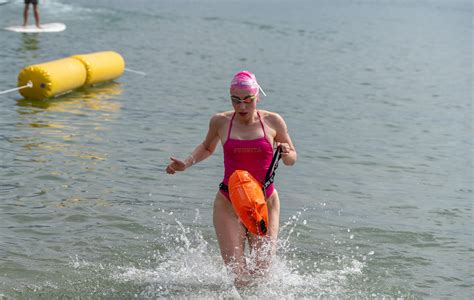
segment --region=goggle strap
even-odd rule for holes
[[[259,84],[258,87],[258,88],[262,93],[265,97],[267,96],[265,92],[263,90]]]

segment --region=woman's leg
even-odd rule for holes
[[[33,4],[34,15],[36,24],[37,27],[40,28],[40,22],[38,10],[38,4]]]
[[[235,276],[235,285],[238,287],[245,285],[246,269],[244,253],[246,236],[247,238],[246,230],[242,225],[235,213],[230,201],[219,192],[218,192],[215,199],[214,205],[213,220],[216,233],[222,257],[226,266]]]
[[[28,15],[29,3],[28,3],[26,4],[25,4],[23,13],[24,21],[23,26],[26,26],[28,22]]]
[[[258,236],[249,234],[249,242],[251,250],[255,259],[255,268],[254,273],[258,273],[265,274],[269,268],[271,263],[272,257],[276,254],[277,242],[279,230],[280,202],[276,189],[267,200],[267,205],[269,221],[268,227],[267,236]]]

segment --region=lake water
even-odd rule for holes
[[[128,72],[111,84],[81,90],[47,101],[25,101],[17,92],[0,96],[0,299],[33,298],[239,298],[445,298],[464,299],[473,298],[473,215],[472,4],[468,1],[416,0],[255,1],[207,0],[64,1],[50,0],[39,3],[42,22],[64,22],[68,30],[54,34],[22,34],[0,31],[0,91],[15,87],[17,74],[24,66],[84,53],[114,49],[123,56],[128,68],[148,73],[144,76]],[[278,256],[267,280],[239,293],[231,285],[221,259],[212,223],[212,202],[223,173],[222,152],[220,147],[212,157],[176,177],[164,174],[169,155],[185,157],[204,137],[211,114],[231,109],[227,88],[233,73],[244,69],[254,72],[268,96],[259,103],[260,108],[275,111],[284,116],[300,158],[294,167],[279,167],[275,183],[281,198],[281,229]],[[22,0],[0,6],[1,27],[22,24]]]

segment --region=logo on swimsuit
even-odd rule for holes
[[[235,148],[233,149],[234,153],[258,153],[262,152],[262,149],[259,147],[255,147],[251,148]]]

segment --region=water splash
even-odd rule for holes
[[[71,258],[70,266],[76,271],[77,277],[66,287],[82,293],[87,290],[88,296],[113,297],[117,296],[142,299],[169,298],[258,298],[262,296],[280,298],[318,298],[322,297],[341,298],[389,298],[395,294],[401,297],[413,295],[407,289],[385,290],[379,274],[373,274],[369,267],[375,254],[374,250],[360,249],[354,242],[357,236],[352,229],[344,228],[340,230],[341,236],[337,236],[337,232],[331,234],[333,240],[318,244],[317,241],[310,241],[311,247],[305,248],[304,240],[312,224],[304,219],[306,209],[299,211],[282,223],[277,253],[266,275],[255,277],[252,285],[238,289],[234,287],[232,277],[224,266],[216,241],[208,226],[203,226],[199,210],[195,210],[194,220],[186,224],[184,220],[192,220],[189,216],[184,218],[177,212],[158,209],[156,219],[158,223],[153,226],[157,234],[155,239],[147,242],[151,249],[146,254],[116,250],[123,253],[115,262],[90,262],[78,256]],[[247,253],[247,263],[252,268],[253,253]],[[55,295],[60,292],[49,287],[48,291]]]
[[[148,298],[176,296],[203,296],[208,297],[235,296],[235,292],[219,254],[215,248],[210,247],[208,242],[204,239],[201,231],[195,227],[186,227],[176,218],[176,227],[166,225],[162,229],[162,233],[155,242],[159,244],[160,249],[156,250],[149,259],[149,264],[146,268],[128,267],[119,267],[112,273],[112,277],[119,282],[132,282],[141,284],[146,283],[145,287],[138,296]],[[194,222],[199,222],[200,216],[197,210]],[[169,216],[169,212],[164,212]]]
[[[137,296],[145,298],[166,297],[255,297],[262,295],[269,297],[283,297],[287,298],[300,297],[329,296],[342,296],[347,294],[348,281],[353,277],[362,276],[364,263],[354,259],[342,258],[337,259],[337,266],[330,262],[331,267],[326,269],[314,262],[314,257],[309,257],[294,246],[293,240],[297,227],[305,222],[300,220],[304,210],[291,217],[282,227],[277,253],[273,260],[267,276],[257,278],[254,285],[238,290],[232,284],[232,279],[225,268],[216,245],[205,239],[202,232],[196,224],[188,227],[183,225],[181,221],[175,219],[177,226],[164,226],[162,234],[156,241],[162,247],[149,258],[150,264],[144,267],[119,266],[114,269],[111,275],[113,279],[121,283],[130,283],[145,286]],[[251,269],[253,257],[249,252],[247,260]],[[197,209],[194,223],[199,222],[200,217]]]

